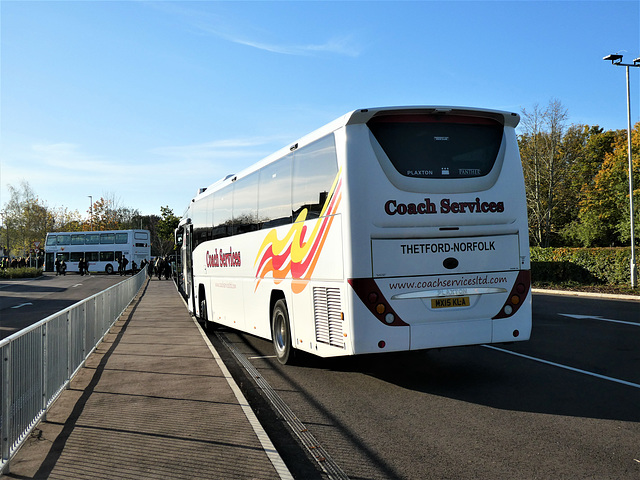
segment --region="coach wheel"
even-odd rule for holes
[[[111,264],[107,264],[105,268],[105,272],[110,275],[111,274],[112,274],[114,270],[112,265]]]
[[[272,335],[274,348],[278,361],[282,364],[291,364],[294,358],[294,354],[292,350],[291,337],[291,333],[289,323],[289,317],[285,301],[281,299],[275,303],[272,316]]]
[[[199,308],[200,318],[199,316],[200,323],[205,331],[209,331],[213,330],[213,326],[212,322],[208,321],[208,317],[206,301],[204,295],[199,302]]]

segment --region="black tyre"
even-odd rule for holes
[[[111,264],[107,264],[105,268],[105,272],[110,275],[111,274],[112,274],[114,270],[112,265]]]
[[[202,326],[204,330],[209,332],[213,330],[213,323],[208,320],[208,315],[207,308],[206,299],[203,295],[199,301],[199,311],[200,313],[199,322]]]
[[[278,361],[282,364],[289,364],[293,363],[294,357],[294,352],[292,348],[291,335],[288,312],[285,300],[281,299],[275,303],[272,314],[272,336],[274,348]]]

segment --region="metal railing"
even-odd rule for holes
[[[10,460],[40,420],[44,418],[48,409],[67,386],[92,352],[131,302],[147,279],[146,268],[140,273],[42,320],[0,341],[0,357],[2,364],[0,371],[0,395],[2,403],[0,414],[0,473],[7,473]]]

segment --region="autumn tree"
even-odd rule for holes
[[[577,233],[582,242],[586,246],[603,246],[626,245],[630,244],[630,212],[627,139],[626,131],[620,129],[615,136],[612,151],[605,153],[603,163],[594,178],[592,184],[586,185],[580,204],[580,227]],[[634,197],[637,198],[640,187],[640,123],[637,123],[632,131],[632,145]],[[635,201],[634,210],[634,219],[637,223],[640,208]],[[636,228],[636,243],[638,238],[638,232]]]
[[[601,229],[602,225],[591,225],[591,219],[587,220],[588,215],[583,211],[590,200],[590,196],[594,194],[594,185],[596,177],[602,166],[606,156],[613,152],[616,141],[623,131],[605,131],[600,127],[583,125],[582,130],[582,143],[577,160],[573,166],[569,180],[568,199],[565,203],[565,209],[566,222],[561,232],[564,245],[573,246],[594,246],[593,240],[597,231]]]
[[[90,213],[90,226],[84,228],[87,230],[114,230],[140,228],[136,225],[135,220],[141,216],[138,210],[122,206],[119,200],[112,195],[107,194],[93,203]]]

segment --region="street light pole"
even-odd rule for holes
[[[635,288],[637,279],[637,268],[635,258],[634,216],[633,173],[632,151],[631,130],[631,113],[630,90],[630,86],[629,67],[640,67],[640,57],[634,59],[632,64],[623,64],[622,61],[623,56],[618,54],[611,54],[603,58],[603,60],[610,60],[613,65],[626,67],[627,106],[627,133],[628,155],[629,194],[630,200],[630,221],[631,249],[630,272],[631,288]]]
[[[93,207],[92,196],[90,195],[87,197],[90,198],[90,221],[91,231],[93,231],[93,213],[92,215]]]

